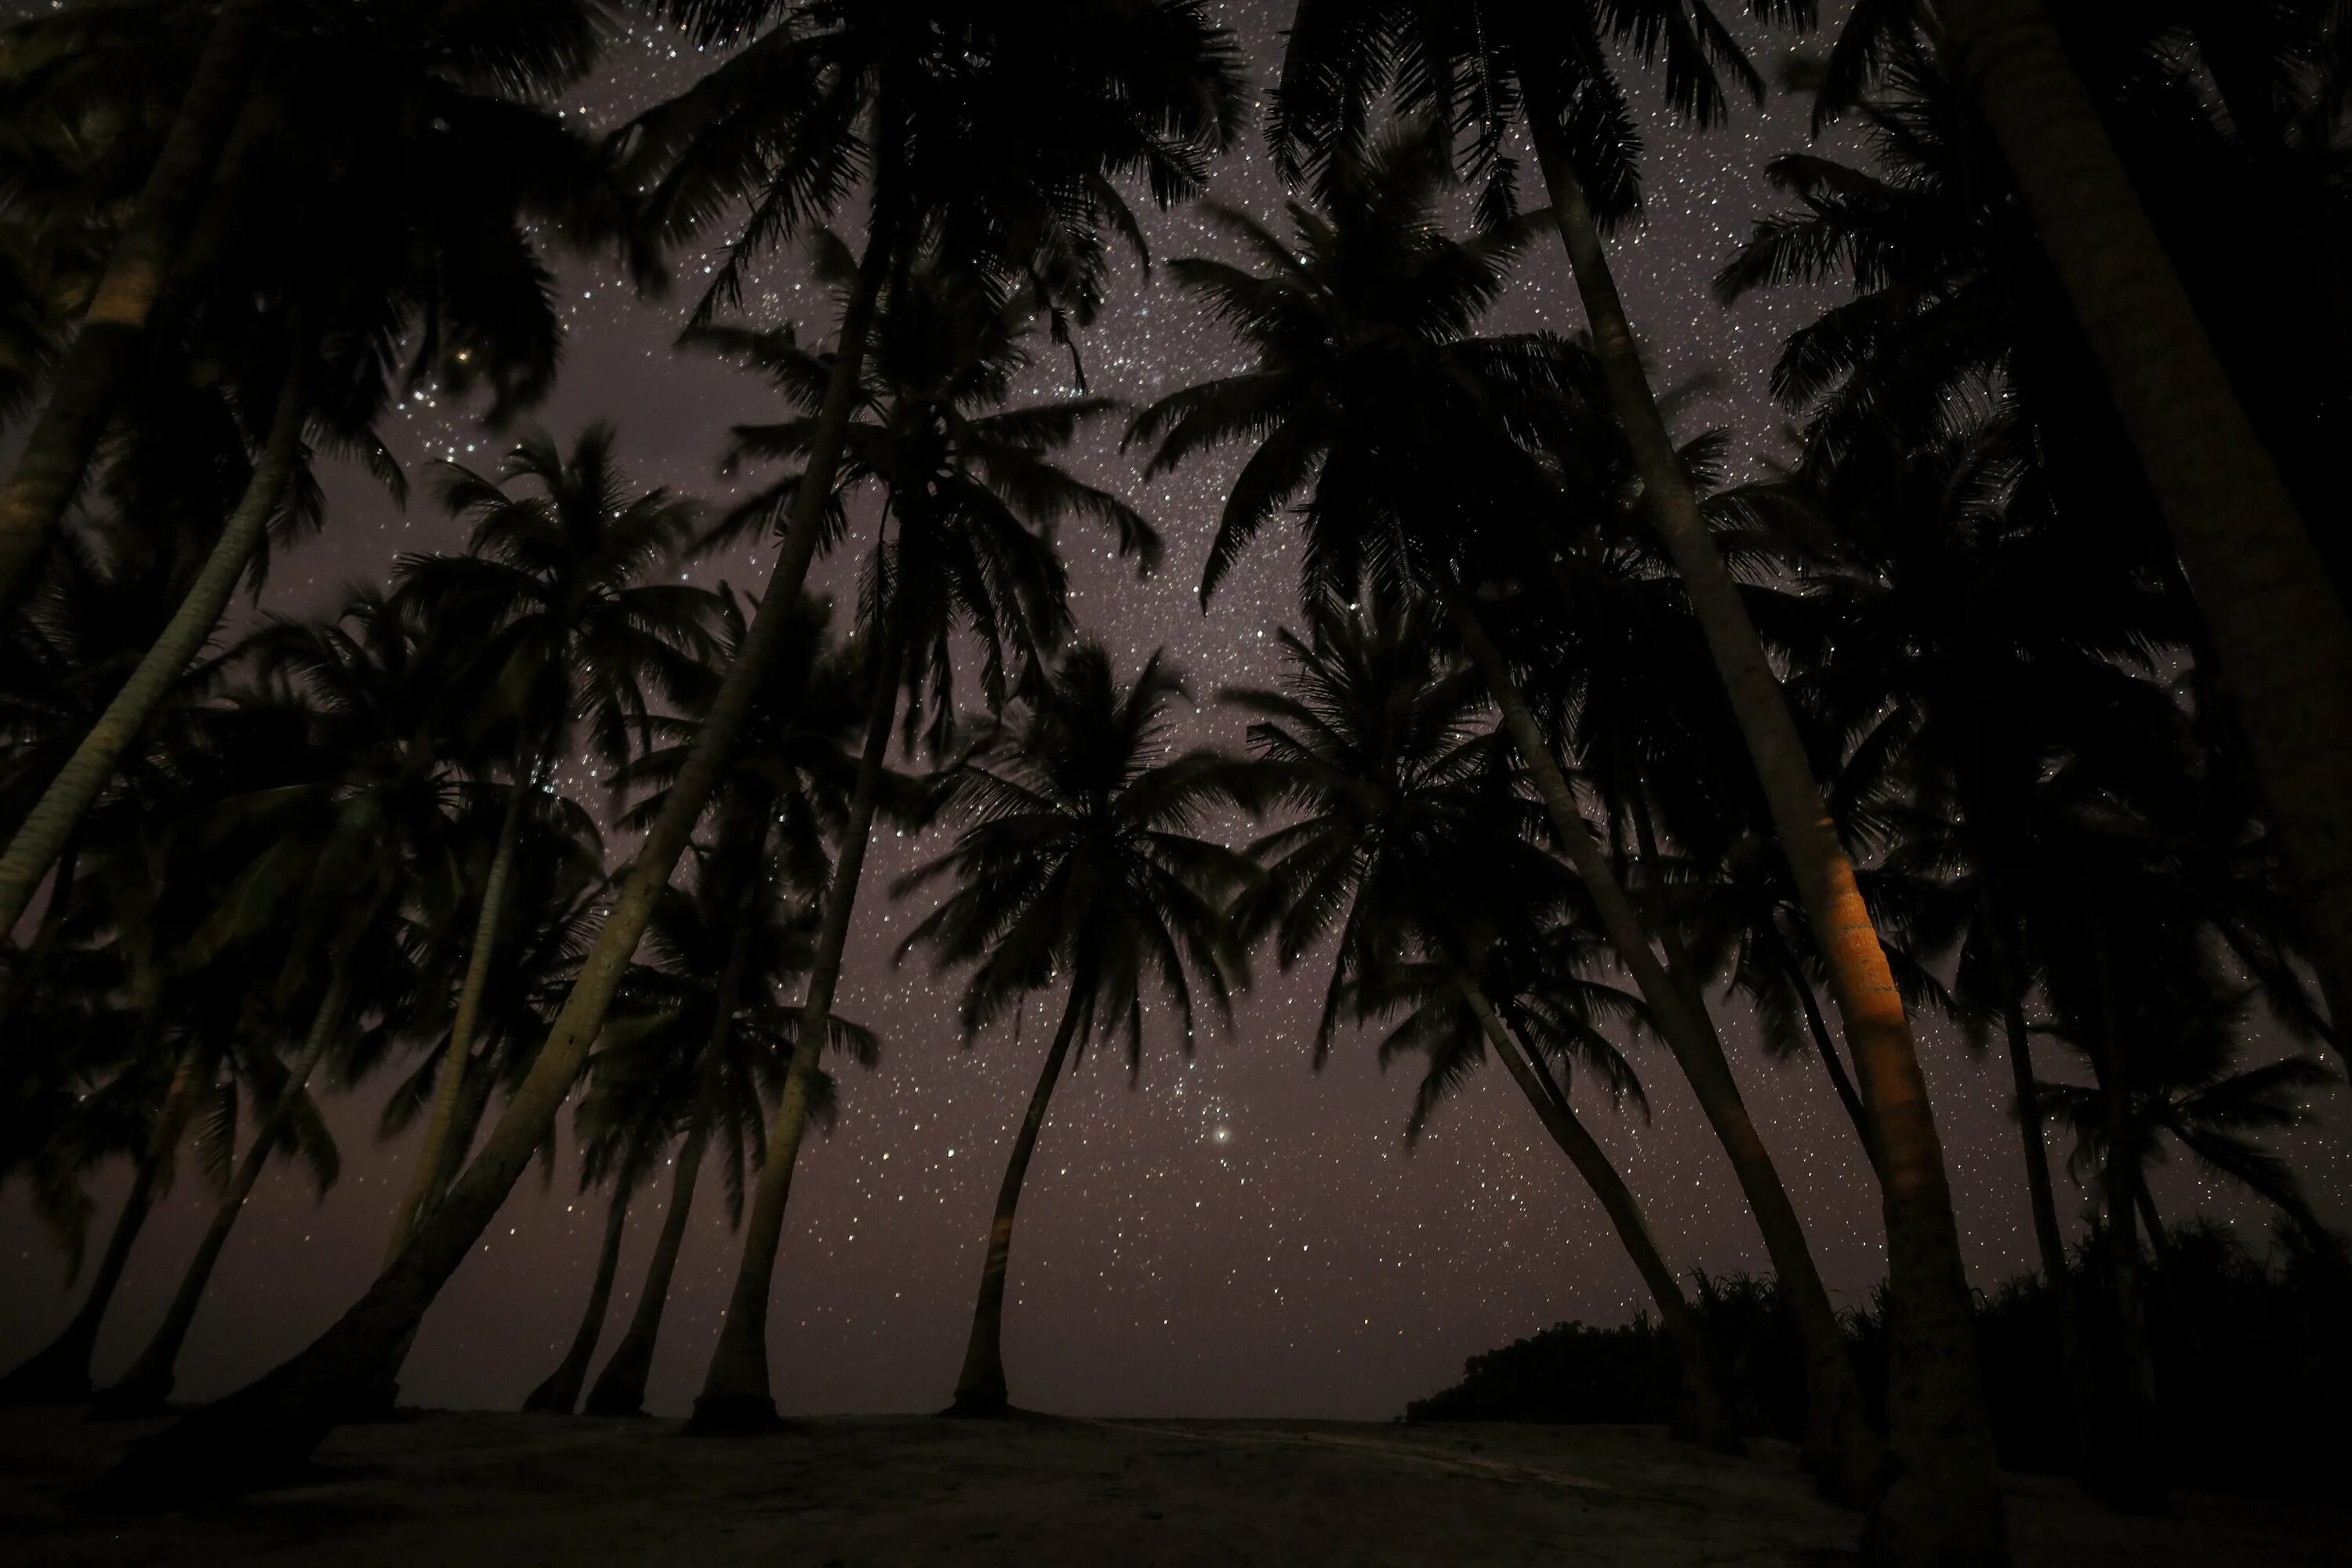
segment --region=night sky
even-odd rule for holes
[[[1115,1047],[1066,1077],[1030,1172],[1013,1255],[1004,1354],[1016,1403],[1073,1413],[1384,1417],[1456,1376],[1465,1357],[1569,1318],[1620,1322],[1645,1300],[1605,1220],[1502,1073],[1482,1072],[1409,1152],[1402,1141],[1415,1064],[1382,1078],[1369,1037],[1343,1037],[1322,1073],[1310,1072],[1307,1048],[1329,959],[1322,953],[1284,976],[1264,957],[1230,1034],[1205,1033],[1190,1062],[1159,1027],[1133,1089]],[[886,1058],[871,1076],[841,1063],[841,1123],[803,1151],[770,1325],[779,1401],[784,1412],[924,1410],[946,1404],[963,1347],[988,1209],[1059,997],[1036,999],[1016,1048],[1010,1026],[961,1045],[952,980],[888,955],[923,906],[888,901],[890,880],[938,846],[884,837],[871,859],[837,1009],[882,1033]],[[1702,138],[1660,130],[1647,164],[1647,222],[1617,242],[1618,273],[1662,384],[1711,371],[1720,385],[1683,417],[1737,429],[1750,458],[1771,451],[1783,419],[1763,389],[1779,339],[1818,304],[1790,290],[1721,310],[1706,288],[1763,202],[1762,163],[1806,137],[1805,110],[1790,101]],[[274,1166],[229,1245],[181,1363],[182,1396],[215,1394],[268,1368],[322,1328],[366,1286],[415,1144],[372,1142],[386,1078],[333,1102],[345,1174],[322,1205],[293,1168]],[[1211,701],[1220,686],[1272,680],[1274,631],[1296,616],[1293,551],[1262,547],[1202,613],[1193,589],[1233,461],[1197,464],[1147,489],[1110,432],[1080,455],[1081,470],[1135,499],[1168,538],[1163,571],[1144,584],[1071,533],[1079,620],[1129,671],[1164,643],[1204,707],[1187,739],[1240,744],[1240,724]],[[603,1198],[578,1194],[565,1114],[565,1157],[551,1187],[530,1173],[428,1316],[403,1384],[410,1403],[511,1407],[551,1366],[574,1329],[602,1223]],[[583,261],[566,269],[572,331],[565,376],[536,418],[565,443],[588,420],[615,419],[634,473],[710,499],[726,425],[773,415],[758,381],[670,347],[683,303],[643,303],[612,275]],[[1771,1065],[1738,1004],[1722,1005],[1735,1064],[1835,1294],[1856,1303],[1884,1269],[1875,1192],[1850,1128],[1814,1062]],[[1767,1266],[1727,1164],[1662,1047],[1634,1050],[1655,1115],[1647,1125],[1580,1091],[1577,1102],[1627,1175],[1671,1261],[1719,1272]],[[1973,1058],[1954,1029],[1920,1024],[1972,1278],[1986,1289],[2029,1267],[2032,1247],[2004,1066]],[[1167,285],[1133,271],[1083,345],[1093,389],[1138,402],[1237,364],[1234,348]],[[281,563],[264,602],[281,610],[326,609],[343,583],[382,577],[395,552],[459,547],[463,531],[422,500],[404,513],[345,473],[322,541]],[[706,1173],[653,1370],[649,1408],[683,1414],[712,1347],[736,1253],[714,1171]],[[184,1156],[179,1183],[142,1238],[100,1344],[97,1375],[110,1380],[150,1332],[209,1214],[209,1195]],[[0,1366],[43,1342],[71,1309],[56,1257],[15,1191],[0,1198]],[[638,31],[566,109],[601,127],[692,79],[698,58],[673,35]],[[503,443],[428,395],[409,405],[393,433],[413,465],[449,455],[491,468]],[[1573,328],[1580,320],[1564,257],[1538,246],[1492,326]],[[790,255],[775,258],[748,313],[828,337],[832,326]],[[2331,1225],[2347,1221],[2352,1152],[2326,1129],[2289,1145]],[[1215,196],[1276,216],[1284,192],[1255,140],[1220,167]],[[624,1322],[667,1195],[667,1173],[637,1199],[605,1345]],[[1213,7],[1268,80],[1286,5],[1237,0]],[[2157,1188],[2168,1218],[2199,1207],[2260,1224],[2252,1208],[2175,1165]],[[1158,257],[1226,249],[1192,212],[1148,223]],[[757,585],[765,565],[741,557],[698,565],[696,580]],[[1045,347],[1028,392],[1067,395],[1066,360]],[[99,1226],[109,1225],[128,1177],[117,1170],[98,1184]],[[1790,41],[1759,42],[1768,80]],[[841,561],[814,581],[839,589]]]

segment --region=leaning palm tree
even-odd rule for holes
[[[1677,570],[1724,686],[1814,935],[1861,1075],[1880,1160],[1896,1328],[1893,1440],[1898,1473],[1874,1516],[1873,1539],[1892,1552],[1999,1558],[2005,1551],[1995,1458],[1975,1369],[1970,1309],[1941,1147],[1904,1006],[1797,726],[1642,364],[1638,342],[1611,268],[1605,237],[1638,208],[1638,137],[1610,47],[1612,42],[1663,62],[1666,103],[1680,118],[1707,125],[1724,116],[1723,72],[1760,98],[1763,86],[1729,34],[1701,0],[1484,0],[1461,7],[1403,0],[1306,0],[1291,34],[1274,122],[1277,148],[1290,163],[1343,172],[1361,141],[1373,106],[1391,96],[1446,144],[1458,126],[1470,132],[1469,165],[1486,179],[1486,216],[1496,221],[1513,205],[1511,142],[1522,129],[1533,143],[1555,226],[1570,262],[1611,410],[1634,462],[1653,527]],[[1785,0],[1750,0],[1749,12],[1771,17],[1811,10]]]
[[[1004,408],[1013,378],[1030,363],[1025,345],[1033,311],[1027,290],[1008,297],[971,273],[924,266],[903,278],[877,331],[860,409],[845,434],[840,500],[869,489],[883,497],[882,529],[868,558],[863,606],[873,668],[861,775],[826,891],[824,921],[806,998],[803,1042],[788,1077],[754,1201],[734,1291],[696,1418],[701,1430],[772,1419],[765,1356],[768,1295],[801,1133],[802,1106],[843,960],[890,730],[904,692],[907,741],[921,727],[937,755],[955,738],[952,674],[960,641],[977,645],[983,700],[1001,711],[1015,678],[1052,652],[1070,627],[1066,581],[1054,531],[1069,517],[1099,526],[1148,570],[1160,546],[1151,524],[1120,498],[1076,478],[1058,461],[1061,451],[1112,405],[1089,396]],[[699,338],[762,369],[802,416],[783,424],[738,427],[733,456],[795,457],[810,439],[822,368],[786,335],[705,329]],[[772,516],[807,482],[803,470],[752,496],[715,531],[718,539]]]
[[[1415,1138],[1438,1100],[1492,1048],[1505,1064],[1549,1131],[1598,1198],[1654,1299],[1677,1354],[1696,1433],[1712,1447],[1736,1448],[1739,1443],[1696,1314],[1657,1247],[1633,1193],[1574,1112],[1544,1060],[1572,1054],[1596,1068],[1615,1097],[1639,1088],[1612,1046],[1592,1026],[1593,997],[1557,963],[1503,979],[1511,964],[1451,892],[1458,866],[1479,865],[1483,896],[1530,928],[1558,910],[1566,878],[1527,836],[1535,813],[1510,787],[1507,741],[1480,721],[1488,705],[1478,677],[1433,651],[1438,628],[1427,610],[1412,605],[1321,611],[1311,644],[1285,630],[1286,679],[1281,689],[1230,691],[1225,699],[1254,716],[1248,734],[1264,791],[1298,816],[1251,846],[1266,876],[1246,910],[1251,924],[1272,931],[1278,961],[1287,970],[1329,937],[1338,948],[1314,1043],[1318,1067],[1349,1002],[1358,1018],[1402,1009],[1408,1016],[1381,1046],[1383,1062],[1401,1048],[1423,1049],[1431,1058],[1407,1131]],[[1549,1025],[1533,1037],[1553,1050],[1530,1049],[1529,1016]],[[1519,935],[1523,958],[1536,933]],[[1522,1021],[1508,1025],[1498,1003]]]
[[[266,25],[278,0],[223,0],[205,26],[204,7],[158,7],[159,27],[131,46],[140,54],[190,61],[180,102],[67,351],[51,374],[47,401],[0,491],[0,606],[12,609],[27,576],[78,488],[108,420],[114,395],[129,369],[227,140],[267,35]],[[8,106],[17,112],[76,118],[108,56],[123,52],[123,40],[85,5],[64,16],[47,16],[16,24],[9,41],[40,55],[55,48],[65,59],[61,80],[34,83]],[[202,26],[200,47],[186,54],[190,21]],[[152,79],[134,71],[116,73],[116,81]],[[93,54],[92,71],[71,69]]]
[[[1542,337],[1472,335],[1531,231],[1524,222],[1455,239],[1435,218],[1446,166],[1422,133],[1404,126],[1332,165],[1322,211],[1294,202],[1290,241],[1238,213],[1220,215],[1249,248],[1258,271],[1195,258],[1173,264],[1181,282],[1209,298],[1252,356],[1244,371],[1173,393],[1137,416],[1130,438],[1156,443],[1148,473],[1159,473],[1228,440],[1251,442],[1210,549],[1202,594],[1211,594],[1264,527],[1293,503],[1307,538],[1301,591],[1308,602],[1353,599],[1366,581],[1381,598],[1433,600],[1486,685],[1566,856],[1722,1142],[1799,1314],[1811,1390],[1807,1459],[1832,1491],[1860,1502],[1878,1488],[1878,1444],[1863,1417],[1859,1385],[1798,1215],[1742,1098],[1695,983],[1661,962],[1652,931],[1589,824],[1528,692],[1530,677],[1557,663],[1557,648],[1513,634],[1496,610],[1548,581],[1570,556],[1572,525],[1583,512],[1610,505],[1595,480],[1622,464],[1622,451],[1593,408],[1594,366],[1570,345]]]
[[[395,566],[395,596],[422,626],[455,644],[452,684],[471,754],[493,759],[489,772],[505,773],[501,823],[479,886],[446,1057],[410,1183],[393,1217],[384,1260],[394,1258],[436,1193],[497,948],[516,855],[533,801],[545,800],[549,776],[559,761],[582,754],[611,770],[627,759],[632,727],[647,715],[650,699],[676,703],[698,679],[712,645],[705,628],[709,595],[666,576],[692,521],[692,504],[660,489],[635,494],[617,463],[613,426],[590,425],[566,454],[542,434],[523,439],[494,477],[450,464],[440,497],[449,512],[475,521],[466,554],[402,557]]]
[[[948,781],[949,808],[968,822],[948,852],[900,880],[901,892],[952,879],[951,893],[907,936],[898,952],[926,946],[940,966],[971,965],[960,1009],[968,1038],[1058,981],[1066,984],[1061,1016],[1011,1150],[989,1230],[973,1321],[951,1408],[959,1415],[998,1415],[1010,1408],[1001,1346],[1004,1294],[1014,1222],[1025,1176],[1066,1060],[1097,1037],[1124,1035],[1131,1073],[1140,1072],[1145,983],[1155,975],[1172,1010],[1181,1047],[1189,1054],[1194,1038],[1196,988],[1227,1018],[1232,987],[1246,972],[1227,907],[1255,875],[1247,858],[1198,835],[1210,814],[1242,804],[1231,759],[1206,750],[1171,754],[1169,710],[1184,689],[1158,652],[1125,684],[1099,645],[1073,648],[1031,692],[980,755],[954,771]]]
[[[1229,43],[1195,0],[990,0],[984,4],[672,0],[667,9],[704,43],[743,46],[638,142],[672,237],[714,219],[741,195],[754,199],[745,246],[752,253],[832,205],[867,176],[867,237],[830,370],[825,404],[762,608],[712,703],[693,756],[643,846],[543,1051],[474,1160],[391,1269],[324,1336],[258,1383],[177,1427],[133,1459],[125,1479],[173,1490],[246,1481],[307,1454],[331,1425],[349,1388],[378,1380],[551,1128],[635,948],[783,637],[782,625],[817,548],[875,315],[887,284],[931,233],[960,259],[1005,274],[1099,280],[1107,262],[1102,235],[1130,230],[1117,178],[1139,173],[1163,205],[1200,188],[1208,157],[1237,134],[1239,90]]]
[[[323,7],[320,26],[289,30],[268,55],[273,66],[236,177],[219,181],[194,245],[205,254],[173,282],[185,332],[160,363],[228,382],[238,418],[231,440],[249,476],[173,616],[0,855],[0,929],[12,929],[78,824],[191,659],[214,634],[239,584],[262,568],[270,529],[313,510],[304,473],[317,446],[346,447],[396,480],[397,468],[373,430],[396,395],[432,375],[456,392],[488,385],[499,416],[545,393],[559,356],[562,319],[545,288],[545,247],[591,204],[601,167],[554,110],[525,100],[576,80],[594,51],[586,0],[527,5],[532,26],[519,27],[517,0],[468,0],[439,7]],[[54,518],[31,517],[45,534]]]
[[[2352,997],[2352,622],[2307,523],[2238,395],[2044,0],[1942,0],[1933,14],[1957,79],[1990,128],[2119,412],[2232,686],[2256,771],[2298,874],[2297,891],[2319,969],[2337,996]],[[1916,0],[1857,7],[1834,58],[1827,107],[1840,108],[1861,91],[1877,61],[1930,14]],[[2283,28],[2286,54],[2315,57],[2342,21],[2331,6],[2217,6],[2197,34],[2239,12]]]

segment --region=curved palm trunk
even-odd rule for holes
[[[572,1414],[579,1400],[593,1353],[603,1329],[616,1273],[631,1193],[628,1173],[616,1178],[597,1261],[583,1318],[565,1355],[552,1373],[526,1396],[521,1408],[526,1413]]]
[[[623,1336],[588,1394],[584,1411],[589,1415],[635,1415],[642,1412],[645,1390],[677,1259],[684,1238],[707,1141],[707,1116],[693,1126],[678,1155],[667,1213],[649,1261],[639,1300]]]
[[[1784,971],[1790,985],[1799,999],[1810,1036],[1839,1100],[1854,1128],[1866,1157],[1883,1183],[1884,1177],[1873,1142],[1867,1115],[1824,1019],[1812,987],[1793,958],[1784,954]]]
[[[285,1087],[254,1132],[250,1146],[216,1206],[215,1215],[157,1330],[123,1378],[99,1396],[99,1411],[109,1415],[148,1414],[163,1405],[176,1384],[176,1361],[194,1320],[211,1273],[244,1206],[291,1121],[294,1112],[348,1005],[350,978],[345,966],[338,965],[312,1022],[301,1054],[289,1069]]]
[[[299,458],[306,407],[302,349],[278,398],[271,426],[243,497],[165,628],[40,798],[0,858],[0,933],[12,930],[89,807],[113,775],[122,752],[134,742],[215,627],[258,545]]]
[[[134,1242],[152,1209],[160,1179],[192,1105],[198,1054],[192,1046],[184,1052],[135,1168],[133,1180],[82,1306],[55,1340],[0,1380],[0,1405],[68,1402],[84,1398],[90,1390],[89,1363],[97,1337]]]
[[[1731,1163],[1795,1313],[1808,1363],[1808,1459],[1822,1485],[1837,1500],[1863,1506],[1878,1492],[1884,1469],[1880,1446],[1865,1420],[1858,1381],[1845,1350],[1835,1310],[1811,1255],[1801,1222],[1745,1105],[1710,1020],[1691,989],[1669,974],[1651,946],[1650,934],[1583,817],[1570,785],[1501,655],[1461,590],[1448,589],[1446,606],[1546,806],[1556,835],[1601,919],[1614,951],[1632,975]]]
[[[1972,1309],[1938,1133],[1901,998],[1796,727],[1734,581],[1717,552],[1648,384],[1596,224],[1560,135],[1557,105],[1530,101],[1529,124],[1615,411],[1641,475],[1652,518],[1674,561],[1737,718],[1822,958],[1859,1073],[1880,1161],[1892,1305],[1890,1335],[1889,1430],[1893,1471],[1865,1533],[1869,1554],[1888,1562],[1983,1565],[2007,1562],[2007,1533],[1998,1464],[1977,1370]]]
[[[5,991],[0,991],[0,1028],[5,1028],[37,992],[40,974],[46,966],[63,921],[77,877],[79,834],[70,835],[58,858],[44,912],[31,943],[25,949]]]
[[[774,1271],[797,1154],[805,1132],[810,1089],[824,1047],[876,809],[898,690],[887,648],[877,649],[876,681],[848,820],[825,897],[819,943],[801,1013],[795,1044],[747,1217],[742,1251],[722,1327],[688,1428],[697,1436],[762,1431],[777,1425],[767,1360],[766,1328]]]
[[[2210,633],[2294,877],[2315,964],[2342,993],[2352,993],[2352,626],[2304,521],[2241,404],[2040,0],[1947,0],[1941,10],[1959,73],[1999,143],[2130,435]]]
[[[638,1415],[677,1257],[684,1237],[716,1107],[723,1059],[740,1002],[750,954],[751,921],[739,901],[737,924],[715,999],[715,1016],[700,1068],[700,1081],[677,1164],[668,1210],[649,1262],[640,1296],[626,1330],[589,1394],[585,1413],[593,1415]]]
[[[393,1264],[324,1335],[260,1380],[186,1418],[124,1459],[110,1482],[131,1496],[205,1496],[246,1486],[301,1461],[333,1426],[352,1392],[387,1382],[436,1292],[464,1259],[551,1129],[608,1009],[638,941],[745,722],[751,701],[776,660],[820,535],[892,246],[870,241],[843,323],[830,381],[798,494],[758,614],[703,722],[695,743],[535,1062],[475,1157]]]
[[[997,1415],[1010,1408],[1001,1352],[1003,1300],[1015,1215],[1029,1163],[1045,1121],[1054,1090],[1073,1043],[1091,1017],[1094,980],[1088,967],[1074,967],[1069,997],[1008,1160],[994,1208],[971,1333],[950,1414],[963,1415]]]
[[[1636,1200],[1601,1147],[1575,1115],[1556,1085],[1541,1079],[1482,989],[1458,970],[1450,976],[1495,1050],[1559,1147],[1566,1154],[1601,1206],[1650,1291],[1682,1369],[1685,1394],[1700,1443],[1717,1452],[1738,1452],[1741,1442],[1717,1381],[1703,1327],[1649,1232]]]
[[[264,37],[263,23],[275,0],[229,0],[220,10],[153,166],[109,260],[74,342],[56,373],[47,404],[0,494],[0,614],[13,606],[39,552],[75,493],[109,419],[110,407],[173,267],[175,251],[210,180]]]
[[[2092,1060],[2105,1113],[2107,1156],[2099,1177],[2100,1203],[2109,1227],[2106,1259],[2115,1302],[2120,1407],[2111,1412],[2105,1440],[2089,1480],[2089,1488],[2111,1506],[2133,1512],[2162,1512],[2168,1504],[2168,1456],[2159,1433],[2155,1369],[2133,1199],[2138,1176],[2123,1152],[2131,1143],[2116,974],[2096,902],[2078,868],[2074,880],[2095,971],[2100,1016]]]
[[[502,918],[530,781],[529,773],[519,771],[511,784],[497,845],[486,881],[442,1069],[435,1086],[434,1100],[407,1190],[394,1215],[383,1264],[387,1268],[405,1245],[416,1221],[438,1190],[471,1059],[471,1047],[489,973],[498,928]]]

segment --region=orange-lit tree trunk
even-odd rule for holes
[[[1716,1031],[1695,988],[1670,973],[1652,947],[1652,935],[1581,814],[1569,782],[1499,648],[1494,644],[1466,595],[1450,588],[1445,596],[1449,614],[1543,803],[1563,852],[1593,901],[1614,952],[1635,983],[1733,1167],[1796,1318],[1806,1357],[1808,1396],[1807,1461],[1826,1491],[1836,1500],[1865,1507],[1884,1479],[1881,1446],[1865,1420],[1859,1384],[1846,1352],[1836,1315],[1792,1204],[1745,1105]]]
[[[1891,1297],[1889,1416],[1890,1474],[1864,1534],[1869,1554],[1885,1562],[1984,1568],[2007,1562],[2007,1531],[1995,1450],[1976,1365],[1972,1309],[1940,1142],[1902,1000],[1790,712],[1732,576],[1718,552],[1652,391],[1592,212],[1563,139],[1561,105],[1531,100],[1528,121],[1616,415],[1642,479],[1648,513],[1676,568],[1737,718],[1825,967],[1860,1079],[1881,1174]]]

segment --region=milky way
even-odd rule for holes
[[[1118,1050],[1087,1058],[1063,1084],[1031,1171],[1013,1259],[1004,1355],[1019,1404],[1083,1413],[1384,1416],[1456,1375],[1463,1357],[1568,1318],[1622,1321],[1644,1298],[1607,1224],[1505,1078],[1484,1072],[1405,1150],[1412,1066],[1381,1076],[1370,1037],[1344,1038],[1318,1075],[1307,1057],[1328,953],[1283,975],[1265,958],[1229,1033],[1205,1033],[1190,1061],[1157,1029],[1132,1089]],[[837,1007],[886,1037],[878,1071],[843,1067],[840,1125],[803,1152],[770,1325],[780,1404],[786,1412],[936,1409],[952,1389],[1001,1162],[1043,1054],[1054,998],[1040,998],[1017,1042],[1010,1025],[962,1045],[951,980],[888,955],[919,910],[883,894],[931,846],[885,837],[871,862]],[[1763,163],[1805,139],[1804,107],[1788,100],[1705,136],[1654,131],[1643,225],[1616,241],[1617,269],[1661,384],[1712,375],[1682,422],[1733,428],[1752,462],[1775,449],[1782,419],[1764,387],[1778,340],[1820,302],[1790,291],[1719,310],[1706,287],[1764,202]],[[322,1327],[365,1286],[414,1143],[373,1144],[381,1079],[336,1109],[345,1174],[322,1205],[289,1170],[268,1178],[226,1254],[182,1363],[182,1394],[209,1395],[260,1372]],[[1168,538],[1165,566],[1146,583],[1087,543],[1073,555],[1078,617],[1129,668],[1164,644],[1202,705],[1187,738],[1239,744],[1239,724],[1213,702],[1219,687],[1270,680],[1274,631],[1295,614],[1294,552],[1269,544],[1236,572],[1204,615],[1193,591],[1233,461],[1201,463],[1148,487],[1109,431],[1079,455],[1083,473],[1133,498]],[[579,1195],[567,1146],[551,1186],[529,1174],[430,1314],[405,1375],[404,1398],[423,1404],[510,1406],[551,1367],[575,1324],[601,1226],[602,1198]],[[585,260],[563,274],[572,332],[562,383],[536,417],[560,438],[610,417],[639,479],[723,500],[713,467],[730,422],[773,416],[759,382],[670,347],[681,306],[643,300]],[[1839,1106],[1812,1063],[1769,1064],[1742,1007],[1722,1005],[1737,1067],[1834,1292],[1857,1303],[1883,1270],[1874,1186]],[[1718,1150],[1662,1048],[1635,1047],[1655,1121],[1612,1116],[1590,1090],[1578,1097],[1679,1267],[1762,1270],[1765,1255]],[[1950,1028],[1920,1026],[1974,1279],[1986,1287],[2027,1268],[2033,1251],[2004,1070],[1976,1058]],[[1092,389],[1138,403],[1238,364],[1235,348],[1167,284],[1128,268],[1117,299],[1082,342]],[[330,478],[337,510],[320,542],[281,563],[266,602],[285,610],[323,609],[341,584],[382,576],[396,551],[457,548],[463,531],[424,503],[404,514],[352,474]],[[663,1329],[648,1406],[682,1413],[713,1344],[736,1250],[715,1182],[706,1182]],[[100,1346],[98,1374],[112,1376],[151,1329],[204,1223],[204,1187],[184,1163],[179,1184],[142,1240]],[[0,1293],[0,1363],[39,1343],[68,1310],[52,1255],[14,1194],[0,1203],[0,1249],[15,1287]],[[564,106],[600,128],[690,79],[702,58],[674,35],[640,31],[620,41],[604,74]],[[501,445],[428,394],[405,408],[394,435],[415,467],[446,455],[490,467]],[[1580,320],[1564,258],[1538,246],[1492,325],[1573,329]],[[746,300],[749,315],[828,333],[818,291],[781,255]],[[1220,166],[1216,198],[1274,219],[1286,195],[1255,142]],[[1218,5],[1264,88],[1286,7],[1259,0]],[[638,1199],[608,1332],[617,1334],[657,1223],[666,1179]],[[2352,1166],[2336,1137],[2296,1150],[2330,1220],[2339,1217]],[[1230,251],[1195,212],[1148,223],[1156,257]],[[2248,1213],[2176,1170],[2158,1188],[2168,1212]],[[760,563],[745,556],[697,566],[695,580],[757,584]],[[1066,360],[1044,353],[1024,395],[1067,395]],[[1757,39],[1767,79],[1792,42]],[[121,1176],[100,1184],[101,1224],[120,1199]],[[839,563],[813,580],[838,593]]]

